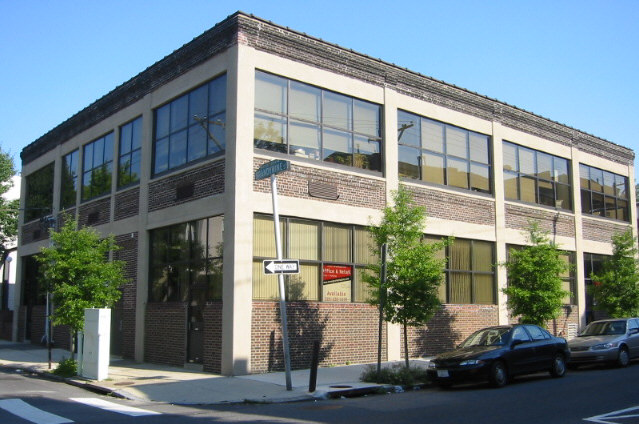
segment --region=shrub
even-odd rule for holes
[[[53,370],[53,374],[66,378],[71,377],[77,375],[77,361],[71,358],[65,359],[63,358],[59,363],[57,367]]]
[[[360,378],[363,381],[368,382],[372,382],[380,384],[386,384],[406,386],[410,386],[422,383],[426,383],[428,380],[426,368],[420,367],[411,367],[407,368],[400,364],[396,364],[390,367],[382,367],[378,375],[376,365],[371,364],[366,367]]]

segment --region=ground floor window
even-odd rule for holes
[[[279,219],[283,248],[283,257],[300,260],[300,274],[286,276],[287,300],[304,300],[334,302],[365,302],[369,297],[370,287],[361,279],[367,265],[376,262],[376,257],[372,252],[372,239],[366,227],[284,217]],[[253,231],[253,298],[257,300],[272,300],[279,299],[277,275],[264,275],[263,261],[277,257],[276,253],[273,216],[255,215]]]
[[[149,302],[161,302],[178,301],[202,304],[207,301],[221,299],[222,291],[222,276],[223,216],[217,216],[156,229],[150,232],[150,269]]]
[[[599,273],[602,269],[604,261],[610,257],[608,255],[604,255],[588,253],[584,253],[584,267],[585,285],[586,291],[585,295],[586,303],[585,307],[586,313],[586,318],[587,324],[595,319],[595,307],[596,305],[593,298],[590,294],[590,290],[587,288],[596,283],[591,279],[591,275]]]
[[[446,276],[445,283],[440,285],[439,298],[442,303],[461,304],[496,304],[495,272],[494,267],[495,260],[494,243],[484,241],[456,238],[451,244],[439,253],[440,258],[446,257],[447,261],[445,272]],[[442,237],[432,236],[425,236],[426,241],[440,241]]]

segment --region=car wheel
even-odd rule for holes
[[[622,346],[619,351],[617,361],[617,365],[620,367],[624,367],[628,366],[630,360],[628,350],[625,346]]]
[[[552,366],[550,372],[551,375],[556,378],[565,376],[566,370],[566,366],[564,356],[560,354],[556,354],[553,360]]]
[[[508,381],[508,373],[505,364],[501,361],[495,361],[491,367],[490,376],[490,380],[491,384],[495,387],[502,387],[506,385]]]

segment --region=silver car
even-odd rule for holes
[[[579,336],[569,341],[570,357],[569,365],[574,367],[580,364],[600,362],[607,362],[614,363],[621,367],[627,366],[632,358],[639,357],[639,318],[622,318],[620,319],[608,319],[591,322]]]

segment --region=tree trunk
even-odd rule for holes
[[[409,367],[409,357],[408,346],[407,329],[407,325],[405,321],[403,324],[404,337],[404,341],[405,361],[405,365],[408,370]]]

